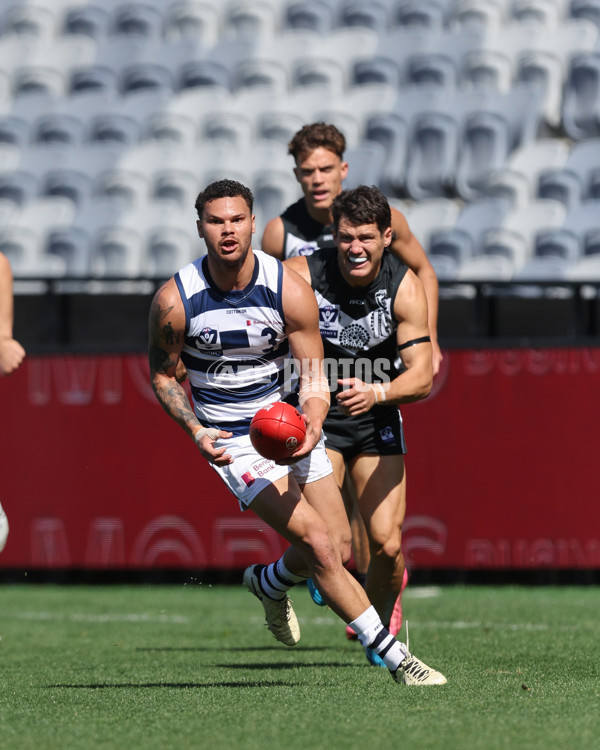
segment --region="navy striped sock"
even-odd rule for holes
[[[267,597],[276,600],[282,600],[289,589],[299,582],[306,580],[306,577],[291,573],[285,565],[282,557],[276,562],[264,567],[261,572],[260,581],[261,588]]]

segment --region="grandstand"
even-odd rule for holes
[[[442,283],[441,335],[523,335],[523,319],[535,320],[529,333],[544,336],[550,332],[581,340],[598,332],[596,298],[600,277],[600,0],[89,0],[3,0],[0,15],[0,250],[10,258],[16,279],[17,323],[31,344],[29,321],[38,313],[35,296],[50,289],[59,294],[134,291],[142,295],[142,320],[151,288],[140,280],[165,278],[204,249],[195,233],[194,196],[209,180],[229,176],[247,183],[256,194],[257,231],[300,194],[284,144],[303,123],[321,119],[334,122],[347,135],[351,183],[377,183],[403,211],[429,254]],[[76,347],[64,318],[54,338]],[[499,323],[498,311],[511,305],[510,323]]]

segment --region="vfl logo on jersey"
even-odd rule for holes
[[[339,309],[337,306],[327,305],[326,306],[319,308],[320,330],[322,336],[330,338],[337,338],[337,330],[328,330],[337,323],[339,315]]]
[[[384,429],[379,430],[379,434],[381,439],[383,443],[388,444],[396,444],[396,440],[392,428],[388,425],[383,428]]]
[[[218,331],[215,329],[209,327],[205,327],[200,331],[199,338],[204,346],[209,347],[209,348],[218,345]]]

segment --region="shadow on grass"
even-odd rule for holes
[[[135,651],[146,652],[208,652],[217,651],[222,652],[226,651],[231,652],[264,652],[268,651],[283,652],[282,647],[276,645],[264,647],[223,647],[220,645],[213,648],[197,646],[198,647],[174,647],[170,646],[156,647],[136,647]],[[323,651],[332,650],[327,647],[305,647],[301,646],[287,649],[290,653]]]
[[[215,688],[219,687],[228,688],[287,687],[294,687],[295,683],[288,683],[280,681],[260,681],[258,682],[198,682],[176,683],[163,682],[151,683],[108,683],[86,684],[54,684],[42,686],[46,689],[55,689],[59,688],[72,689],[88,689],[93,690],[126,688],[124,689],[141,688],[170,688],[179,689],[202,688]]]

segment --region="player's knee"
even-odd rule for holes
[[[370,550],[372,556],[383,557],[387,558],[390,560],[396,560],[401,553],[401,539],[399,534],[395,533],[390,533],[390,534],[382,538],[370,540]]]
[[[313,564],[318,568],[323,569],[328,569],[339,564],[340,556],[340,550],[336,546],[325,528],[317,530],[314,529],[306,536],[305,543],[313,560]]]

